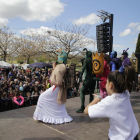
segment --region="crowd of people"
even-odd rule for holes
[[[0,111],[4,111],[16,108],[29,106],[38,104],[37,103],[38,97],[47,89],[51,87],[50,78],[52,71],[51,67],[48,71],[48,69],[47,67],[41,68],[27,68],[26,70],[21,67],[14,67],[14,64],[12,67],[8,68],[1,68],[0,71]],[[67,92],[67,98],[72,98],[70,97],[78,96],[78,86],[76,83],[76,87],[72,89],[68,89]],[[24,102],[22,104],[22,97],[24,98]],[[16,102],[18,98],[19,102],[19,104]]]

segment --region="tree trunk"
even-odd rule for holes
[[[29,64],[30,57],[27,57],[27,64]]]
[[[7,56],[6,52],[4,52],[4,61],[6,61],[6,56]]]

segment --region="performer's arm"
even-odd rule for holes
[[[19,102],[18,102],[16,97],[13,98],[14,103],[17,103],[15,104],[20,105]]]
[[[21,105],[23,105],[24,101],[24,98],[21,96],[20,95],[21,100],[22,100],[20,104]]]
[[[97,104],[100,100],[101,102],[101,98],[97,97],[97,95],[94,95],[94,100],[88,105],[86,107],[84,111],[85,114],[88,115],[88,107],[92,105]]]
[[[82,71],[80,75],[79,79],[81,82],[82,76],[86,68],[87,64],[86,60],[83,66]]]

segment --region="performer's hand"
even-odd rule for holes
[[[84,112],[87,116],[88,114],[88,107],[92,105],[97,104],[100,100],[101,102],[101,98],[97,97],[99,96],[95,94],[93,94],[95,98],[94,99],[85,109]]]
[[[57,61],[53,62],[53,70],[56,66],[56,62]]]
[[[101,96],[99,95],[93,94],[94,96],[94,100],[97,102],[101,101]]]
[[[101,96],[96,94],[92,94],[93,96],[97,98],[101,98]]]

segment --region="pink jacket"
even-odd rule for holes
[[[104,71],[102,76],[100,75],[96,75],[97,79],[99,76],[101,80],[102,80],[104,81],[100,81],[102,88],[105,88],[107,81],[108,74],[110,73],[110,66],[104,59]]]
[[[14,103],[16,103],[16,104],[21,106],[21,104],[22,106],[24,102],[24,98],[20,95],[18,98],[14,97],[13,98]],[[18,101],[16,100],[20,98],[22,100],[20,104]]]

